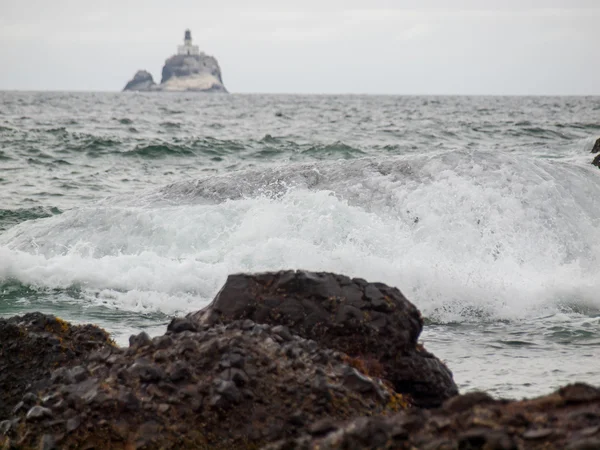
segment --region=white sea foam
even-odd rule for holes
[[[297,268],[335,271],[397,286],[428,316],[441,321],[455,321],[533,317],[560,309],[563,305],[579,305],[599,309],[600,211],[600,178],[597,173],[579,165],[500,154],[455,152],[437,156],[402,158],[376,163],[370,160],[321,164],[318,171],[310,165],[233,174],[196,183],[171,186],[137,201],[109,200],[94,206],[68,211],[61,215],[21,224],[0,235],[0,279],[14,278],[26,284],[49,289],[77,286],[88,303],[131,311],[159,311],[167,314],[198,309],[213,297],[229,273]],[[234,190],[236,179],[240,188],[236,195],[221,189],[225,184]]]

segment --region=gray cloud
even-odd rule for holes
[[[261,0],[250,2],[223,0],[219,2],[138,0],[93,2],[68,0],[40,1],[0,0],[0,89],[44,90],[119,90],[137,69],[146,68],[158,78],[164,60],[174,52],[186,28],[191,28],[196,42],[204,51],[217,57],[222,67],[226,85],[233,92],[365,93],[420,94],[600,94],[598,46],[600,42],[600,2],[592,1],[475,1],[309,0],[288,2]]]

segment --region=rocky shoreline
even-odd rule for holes
[[[600,449],[600,389],[584,384],[572,384],[544,397],[518,401],[495,399],[483,392],[460,395],[447,366],[417,342],[424,323],[418,310],[397,288],[334,274],[297,271],[272,273],[231,275],[212,303],[200,311],[172,320],[164,335],[151,338],[145,333],[130,337],[130,347],[118,348],[106,332],[92,325],[74,326],[55,317],[37,313],[0,320],[0,445],[6,449],[298,449]]]

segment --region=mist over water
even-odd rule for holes
[[[0,124],[0,314],[11,315],[42,309],[70,320],[95,322],[108,329],[123,345],[130,334],[143,329],[158,335],[172,316],[199,309],[212,299],[230,273],[298,268],[332,271],[397,286],[422,312],[428,324],[422,336],[425,346],[449,364],[461,389],[486,389],[504,396],[536,395],[572,380],[597,382],[600,366],[594,355],[600,348],[600,171],[589,164],[591,146],[600,133],[600,98],[503,98],[304,96],[227,96],[4,93]]]

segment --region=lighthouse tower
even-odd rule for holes
[[[178,55],[199,55],[199,47],[192,44],[191,30],[187,29],[184,36],[184,45],[178,46]]]

